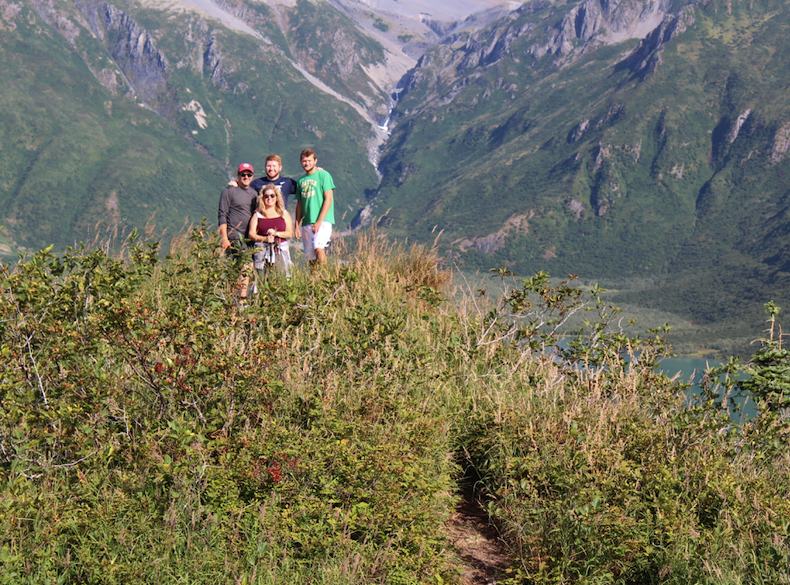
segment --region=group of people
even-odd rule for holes
[[[220,195],[218,221],[221,247],[226,255],[242,264],[241,280],[239,284],[241,299],[246,298],[251,268],[257,270],[259,275],[266,276],[271,269],[279,269],[289,276],[292,264],[288,239],[295,237],[302,241],[305,257],[312,267],[327,264],[326,250],[331,239],[334,222],[334,184],[331,174],[317,166],[317,156],[314,150],[307,148],[300,153],[300,163],[306,174],[297,180],[281,176],[282,160],[278,155],[269,155],[265,162],[265,175],[254,180],[254,167],[246,162],[238,167],[237,176]],[[287,211],[288,199],[293,194],[296,198],[295,218]],[[247,261],[252,247],[252,267]]]

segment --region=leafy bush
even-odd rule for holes
[[[408,355],[410,347],[400,341],[407,318],[384,299],[373,302],[357,290],[353,269],[314,280],[302,274],[290,281],[265,282],[255,307],[239,310],[232,296],[233,269],[214,255],[215,242],[198,228],[183,248],[160,261],[157,246],[132,241],[124,260],[99,251],[72,250],[59,259],[46,250],[2,273],[2,454],[4,582],[59,580],[63,582],[218,582],[386,582],[391,571],[407,571],[417,583],[446,573],[452,565],[439,529],[453,504],[452,465],[448,457],[446,425],[432,413],[409,413],[405,399],[369,382],[388,378],[407,386],[396,370],[383,364],[382,344]],[[303,373],[303,335],[317,343],[313,364]],[[338,317],[348,330],[325,331]],[[387,325],[375,317],[383,311],[391,317]],[[402,298],[421,303],[401,288]]]
[[[512,583],[788,583],[790,520],[788,465],[786,421],[773,417],[734,425],[724,402],[711,399],[712,389],[690,404],[681,385],[674,385],[653,370],[666,349],[659,336],[641,340],[623,334],[612,317],[618,312],[600,301],[596,287],[587,294],[563,281],[552,287],[545,273],[521,280],[523,288],[510,291],[504,298],[514,320],[499,329],[518,341],[518,350],[544,362],[528,379],[505,375],[472,391],[475,407],[467,420],[465,462],[481,497],[487,499],[489,511],[519,562]],[[558,345],[559,329],[575,311],[596,311],[597,319],[587,321],[568,344]],[[489,323],[506,315],[501,308],[486,316]]]
[[[732,423],[714,377],[697,402],[687,402],[682,387],[655,373],[654,364],[667,350],[656,330],[642,340],[620,327],[619,311],[600,301],[600,288],[582,291],[571,278],[558,283],[539,273],[496,299],[470,293],[452,296],[434,249],[390,244],[371,233],[360,234],[353,254],[313,275],[296,270],[292,278],[261,281],[251,306],[237,306],[234,268],[215,254],[216,240],[202,226],[172,244],[169,256],[133,236],[119,258],[99,250],[77,249],[58,257],[45,250],[0,273],[0,526],[1,582],[386,583],[459,583],[461,563],[444,526],[463,489],[478,496],[512,554],[513,568],[499,579],[513,583],[788,583],[790,519],[786,412],[775,409],[741,425]],[[573,337],[561,339],[568,327],[578,327]]]

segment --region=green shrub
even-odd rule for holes
[[[236,303],[234,268],[215,254],[216,240],[202,226],[175,242],[163,259],[156,245],[131,239],[122,256],[113,257],[100,250],[76,249],[56,258],[47,249],[0,272],[0,536],[1,583],[179,583],[459,583],[461,562],[445,527],[462,490],[483,503],[510,552],[513,566],[497,579],[515,583],[788,583],[790,474],[786,412],[774,402],[752,421],[732,423],[726,397],[739,379],[712,374],[697,401],[653,369],[667,349],[656,330],[642,340],[621,327],[620,311],[601,302],[599,287],[584,291],[571,278],[558,282],[538,273],[498,297],[451,293],[434,249],[390,244],[371,232],[359,235],[354,253],[312,275],[301,271],[263,282],[249,307]],[[755,360],[752,373],[763,375],[768,369]]]
[[[409,413],[406,402],[371,381],[401,377],[383,358],[384,347],[410,353],[402,341],[407,318],[392,299],[368,300],[351,268],[316,279],[300,273],[290,281],[274,279],[263,284],[255,305],[245,310],[235,305],[232,267],[214,255],[215,241],[200,227],[161,261],[156,246],[131,240],[125,258],[111,258],[102,251],[72,250],[59,259],[46,250],[2,274],[2,429],[2,507],[4,582],[59,580],[63,582],[216,582],[220,581],[384,583],[392,570],[405,571],[420,583],[450,571],[452,558],[440,530],[454,500],[446,425],[433,412]],[[302,376],[302,340],[316,349],[312,375]],[[403,301],[421,303],[404,285],[398,289]],[[327,334],[334,322],[348,326]]]

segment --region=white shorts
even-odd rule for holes
[[[313,224],[303,225],[301,229],[302,243],[306,260],[316,260],[315,249],[325,249],[328,245],[331,239],[332,231],[332,224],[326,222],[322,222],[317,234],[313,234]]]

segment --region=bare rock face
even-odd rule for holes
[[[463,238],[454,242],[453,245],[458,247],[461,252],[465,252],[471,248],[487,254],[491,254],[505,247],[507,237],[513,234],[523,233],[530,233],[529,220],[535,217],[535,210],[529,210],[525,213],[516,214],[507,219],[499,230],[486,236],[471,238]]]
[[[670,14],[665,15],[660,25],[651,32],[641,41],[639,46],[629,58],[628,63],[635,72],[643,74],[651,74],[661,62],[661,53],[664,47],[671,39],[685,31],[694,24],[693,7],[687,6],[676,15]]]
[[[737,117],[732,126],[729,133],[728,138],[729,143],[733,143],[737,138],[743,126],[749,118],[751,114],[751,108],[748,108]]]
[[[787,123],[780,128],[775,135],[770,157],[770,159],[773,164],[777,164],[783,160],[784,156],[790,148],[790,123]]]
[[[559,60],[560,65],[570,57],[584,54],[599,46],[622,41],[629,38],[639,38],[662,21],[669,7],[669,0],[587,0],[568,12],[557,26],[554,34],[548,43],[541,45],[534,45],[530,51],[537,59],[546,54],[554,54],[564,58]],[[578,41],[583,42],[578,47]]]
[[[224,80],[223,69],[222,55],[218,47],[216,37],[212,35],[208,41],[205,49],[203,53],[203,67],[204,73],[208,73],[213,84],[226,89],[228,83]]]
[[[526,54],[536,61],[553,55],[553,65],[562,68],[601,46],[619,43],[629,39],[642,39],[639,45],[625,63],[638,74],[648,74],[658,66],[664,45],[694,23],[694,6],[688,6],[673,13],[671,0],[586,0],[556,18],[555,23],[542,28],[522,17],[552,7],[549,2],[533,2],[525,4],[500,20],[492,27],[473,33],[450,34],[442,43],[422,56],[414,68],[401,80],[402,97],[419,88],[429,100],[433,98],[445,102],[453,93],[447,82],[460,86],[477,68],[493,65],[504,58],[518,58],[515,52],[525,50],[514,48],[514,42],[526,39]]]
[[[134,93],[139,99],[155,108],[163,115],[167,109],[167,100],[162,99],[168,76],[168,63],[163,53],[157,49],[149,33],[144,29],[129,15],[111,5],[104,2],[82,2],[76,5],[86,20],[93,35],[102,42],[117,65]]]

